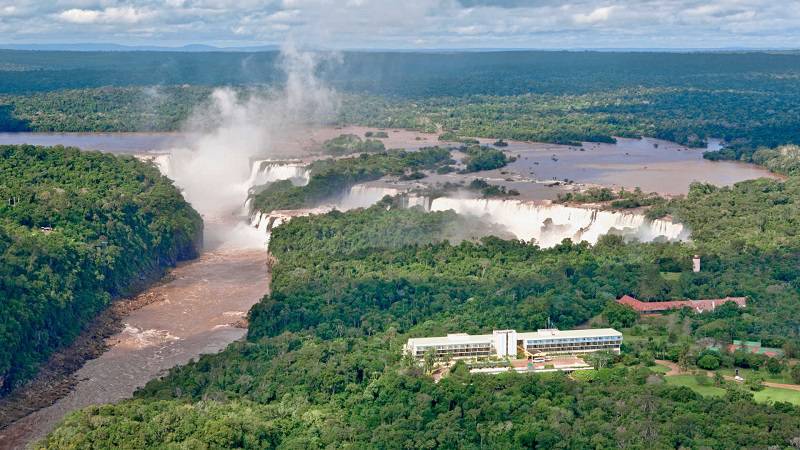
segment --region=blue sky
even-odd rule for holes
[[[194,43],[228,46],[279,44],[289,38],[302,45],[325,48],[715,48],[745,47],[764,48],[800,48],[800,1],[796,0],[604,0],[189,0],[0,0],[0,43],[79,43],[94,42],[175,46]]]

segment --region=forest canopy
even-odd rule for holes
[[[129,156],[117,156],[62,147],[0,146],[0,344],[0,394],[6,393],[34,375],[37,367],[54,351],[68,345],[113,298],[134,292],[161,275],[166,268],[181,260],[195,257],[202,243],[202,219],[181,196],[177,188],[153,166]]]

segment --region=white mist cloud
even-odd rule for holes
[[[304,136],[312,127],[330,118],[338,106],[338,98],[335,92],[319,80],[314,74],[321,56],[310,52],[299,51],[293,45],[285,45],[282,51],[280,63],[286,74],[286,84],[265,94],[238,91],[228,88],[216,89],[211,96],[209,103],[195,111],[185,127],[186,137],[184,142],[172,149],[167,174],[182,189],[187,200],[207,219],[216,220],[229,218],[240,213],[248,195],[252,161],[286,154],[284,143],[298,136]]]

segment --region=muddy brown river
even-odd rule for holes
[[[218,352],[234,341],[243,337],[246,330],[234,325],[245,316],[249,309],[267,293],[269,284],[266,250],[240,248],[221,245],[195,260],[181,265],[172,271],[170,280],[149,290],[163,299],[133,312],[124,319],[125,330],[109,339],[110,349],[96,359],[87,362],[75,375],[79,381],[70,394],[55,403],[20,420],[0,432],[0,449],[17,449],[42,438],[54,428],[65,414],[92,404],[111,403],[130,397],[135,390],[174,366],[184,364],[202,354]]]

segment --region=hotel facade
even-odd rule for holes
[[[478,335],[471,335],[460,333],[440,337],[414,338],[409,339],[405,348],[406,353],[420,360],[432,349],[438,359],[448,358],[457,359],[494,357],[520,359],[537,355],[574,355],[602,351],[608,351],[619,354],[623,335],[617,330],[607,328],[602,329],[569,330],[543,329],[532,332],[523,332],[519,333],[514,330],[494,330],[492,334]]]

